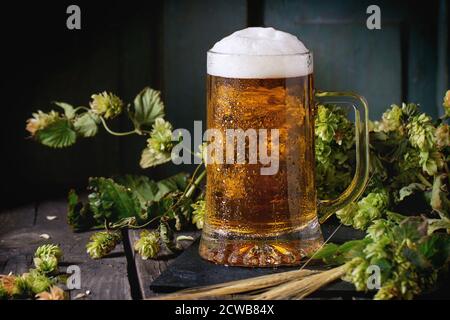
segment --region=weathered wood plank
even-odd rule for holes
[[[85,299],[131,299],[131,292],[127,269],[127,261],[122,243],[108,256],[100,260],[92,260],[86,252],[85,246],[93,232],[77,233],[72,232],[66,221],[66,200],[59,200],[41,203],[38,207],[36,217],[34,217],[34,210],[30,212],[31,216],[35,223],[17,229],[13,223],[9,232],[0,234],[0,261],[2,261],[0,273],[22,273],[32,267],[32,259],[35,249],[40,245],[47,243],[56,243],[60,245],[64,255],[61,265],[61,271],[65,271],[68,265],[78,265],[81,270],[81,289],[70,291],[72,299],[77,294],[88,290],[92,293]],[[15,221],[16,217],[5,217],[12,214],[8,212],[0,215],[4,221]],[[38,236],[45,233],[52,237],[46,241]],[[46,216],[57,216],[55,220],[49,221]]]
[[[28,271],[28,265],[31,260],[31,254],[29,250],[25,250],[20,254],[22,243],[26,238],[28,243],[33,241],[36,236],[28,231],[33,227],[35,218],[35,205],[33,204],[2,212],[0,215],[0,274],[11,273],[22,273]]]
[[[138,254],[134,254],[134,259],[141,295],[145,299],[157,295],[157,294],[150,289],[150,284],[176,259],[177,255],[169,254],[166,252],[162,252],[157,258],[153,259],[143,260]],[[140,230],[129,230],[128,234],[131,246],[133,246],[134,242],[139,238]],[[200,231],[188,232],[184,232],[176,233],[175,237],[181,235],[187,235],[196,238],[200,235]],[[193,243],[190,241],[182,241],[181,245],[186,248]]]

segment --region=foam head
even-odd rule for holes
[[[216,43],[208,53],[207,58],[207,73],[211,75],[232,78],[244,78],[248,79],[255,78],[261,79],[274,78],[286,78],[304,76],[310,74],[313,70],[312,58],[308,50],[300,40],[294,35],[271,28],[252,27],[237,31]]]

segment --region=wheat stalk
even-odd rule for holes
[[[175,293],[156,297],[150,299],[163,300],[176,300],[199,299],[211,298],[253,291],[260,289],[268,288],[282,284],[294,279],[301,279],[320,272],[316,270],[300,269],[302,270],[297,270],[274,274],[234,281],[197,288],[195,288],[179,291]]]
[[[255,300],[270,300],[293,299],[302,299],[324,286],[336,280],[345,274],[346,269],[346,265],[344,265],[325,271],[319,272],[303,278],[295,279],[272,288],[269,288],[265,291],[259,294],[247,297],[250,299]]]

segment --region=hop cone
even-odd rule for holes
[[[90,256],[90,257],[94,259],[98,259],[103,257],[112,251],[121,240],[121,236],[119,232],[115,231],[103,231],[95,233],[91,236],[90,241],[86,246],[87,252]]]
[[[122,112],[123,104],[120,98],[111,93],[103,92],[101,93],[92,95],[92,101],[90,102],[90,106],[93,112],[99,116],[103,116],[107,119],[116,117],[118,115]]]
[[[134,249],[141,255],[142,259],[146,260],[155,256],[156,256],[160,249],[159,242],[159,234],[155,232],[150,232],[147,230],[143,230],[140,235],[140,239],[137,240],[134,245]]]
[[[57,258],[59,260],[62,256],[62,252],[59,246],[58,245],[50,244],[45,244],[47,245],[43,245],[37,248],[35,253],[35,257],[40,258],[44,257],[45,256],[53,256]]]
[[[40,257],[35,257],[33,260],[35,266],[38,271],[45,274],[49,274],[53,273],[57,271],[58,265],[58,260],[55,256],[51,255],[43,255]]]
[[[62,251],[58,245],[51,244],[47,244],[41,246],[37,248],[34,259],[33,261],[37,270],[42,273],[48,274],[53,273],[57,271],[59,259],[62,257]]]
[[[204,224],[204,219],[206,207],[206,202],[203,200],[198,200],[197,202],[191,205],[193,209],[192,216],[192,223],[196,225],[197,229],[202,229]]]

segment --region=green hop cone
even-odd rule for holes
[[[55,256],[51,255],[42,255],[39,257],[35,257],[33,260],[35,266],[38,271],[45,274],[51,274],[56,272],[58,268],[58,260]]]
[[[339,218],[344,225],[352,226],[354,228],[363,230],[367,228],[374,220],[381,218],[384,212],[387,207],[389,201],[389,197],[385,189],[380,190],[376,191],[370,193],[364,198],[357,203],[352,203],[340,210],[336,212],[337,217]]]
[[[52,110],[48,113],[45,113],[39,110],[37,113],[32,113],[33,117],[27,120],[26,130],[34,137],[38,131],[39,131],[46,128],[50,125],[61,119],[60,114]]]
[[[162,152],[170,152],[172,148],[173,144],[172,139],[172,125],[168,122],[161,118],[157,118],[154,124],[150,135],[150,139],[148,141],[148,146],[153,149]]]
[[[437,173],[439,169],[443,167],[444,163],[441,152],[435,151],[430,152],[428,151],[423,151],[425,152],[420,152],[420,156],[419,163],[422,167],[422,170],[428,174],[428,175],[432,176]]]
[[[386,234],[387,230],[392,227],[392,223],[390,221],[383,219],[378,219],[373,222],[367,229],[367,237],[372,239],[374,241],[380,240],[382,236]]]
[[[378,124],[378,130],[381,131],[386,132],[395,131],[400,129],[402,125],[402,121],[403,113],[402,108],[396,105],[392,105],[390,109],[383,113],[381,123]]]
[[[57,258],[59,260],[62,256],[62,252],[59,246],[57,245],[51,244],[47,244],[38,247],[35,252],[35,257],[38,258],[42,258],[46,256],[53,256]]]
[[[101,93],[92,95],[92,101],[90,102],[90,106],[93,112],[99,116],[102,116],[107,119],[114,118],[122,112],[123,107],[123,103],[121,99],[112,93],[107,93],[106,91]]]
[[[34,295],[35,294],[48,290],[54,283],[54,281],[45,275],[36,270],[31,269],[29,273],[26,273],[22,275],[28,286],[28,287]]]
[[[204,200],[198,200],[197,202],[191,205],[193,209],[192,216],[192,223],[196,225],[197,229],[202,229],[204,225],[204,220],[206,209],[206,201]]]
[[[12,294],[13,297],[22,298],[27,298],[32,297],[36,294],[47,290],[54,282],[44,274],[35,269],[32,269],[28,272],[16,277]]]
[[[450,117],[450,90],[447,90],[447,91],[444,97],[443,104],[444,109],[446,118],[447,117]]]
[[[96,259],[102,258],[111,252],[121,240],[120,232],[116,231],[100,231],[102,232],[97,232],[93,234],[90,238],[90,242],[86,245],[87,251],[91,258]]]
[[[337,216],[344,225],[348,225],[349,226],[353,224],[354,218],[357,213],[359,209],[359,205],[356,203],[351,203],[345,207],[344,208],[337,211],[336,214]]]
[[[160,235],[156,232],[151,232],[147,230],[143,230],[140,235],[140,238],[136,241],[134,245],[134,249],[140,254],[143,260],[148,260],[146,259],[152,258],[156,256],[160,249],[159,241]]]
[[[161,118],[157,118],[154,124],[151,132],[150,137],[147,141],[147,146],[144,150],[142,154],[140,164],[142,168],[153,167],[170,161],[172,149],[175,145],[172,139],[172,125],[168,122]]]
[[[318,137],[322,140],[329,142],[333,139],[334,136],[339,124],[339,120],[338,115],[334,114],[332,110],[322,105],[319,105],[317,111],[317,116],[315,126],[315,132]]]
[[[450,126],[447,124],[441,124],[436,130],[436,144],[439,149],[441,149],[450,146]]]
[[[369,267],[369,263],[363,258],[359,257],[354,257],[347,265],[346,274],[341,278],[345,281],[350,282],[354,284],[357,291],[367,291],[367,280],[368,276],[367,269]]]
[[[435,128],[430,117],[425,114],[420,114],[419,116],[415,116],[408,124],[407,127],[409,135],[409,140],[412,146],[417,148],[421,151],[428,151],[433,149],[435,145]]]
[[[58,263],[62,256],[62,251],[58,245],[50,244],[47,244],[40,246],[36,249],[35,254],[33,261],[36,268],[39,272],[46,274],[50,274],[56,272],[58,268]]]

